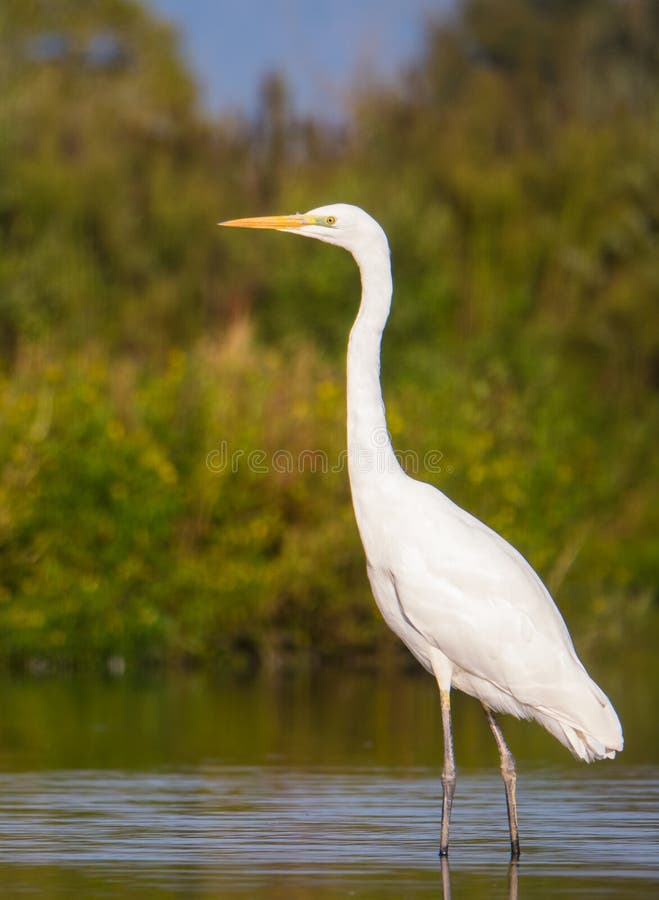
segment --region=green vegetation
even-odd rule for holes
[[[218,218],[301,209],[342,199],[372,210],[391,236],[397,297],[384,346],[383,376],[394,445],[418,453],[418,475],[434,482],[518,545],[548,581],[583,647],[623,644],[631,628],[649,629],[656,619],[659,554],[655,451],[659,408],[659,7],[652,1],[469,0],[451,21],[430,28],[424,55],[394,88],[362,90],[345,130],[295,118],[281,78],[267,80],[257,123],[204,119],[170,31],[128,0],[48,4],[11,0],[0,15],[1,139],[0,207],[0,662],[87,666],[120,655],[131,662],[274,661],[289,653],[387,655],[395,648],[370,599],[341,456],[344,444],[343,350],[359,292],[357,275],[347,254],[285,237],[216,232]]]

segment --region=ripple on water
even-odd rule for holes
[[[424,769],[305,770],[255,766],[152,772],[61,771],[0,776],[0,865],[5,866],[111,869],[113,880],[164,882],[176,871],[180,878],[203,870],[215,883],[228,883],[246,889],[263,878],[330,879],[335,883],[371,877],[401,893],[406,883],[426,877],[436,893],[440,785],[437,772]],[[599,777],[587,770],[578,778],[553,771],[522,773],[519,782],[519,814],[523,833],[523,877],[564,876],[586,879],[633,879],[649,883],[657,878],[657,826],[659,822],[659,769],[627,769],[616,767],[616,778]],[[458,782],[453,814],[451,863],[453,872],[486,873],[505,864],[507,841],[504,797],[499,779],[491,774],[465,773]]]

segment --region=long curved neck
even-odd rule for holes
[[[392,283],[388,243],[384,240],[356,258],[361,273],[362,293],[360,308],[350,334],[347,357],[347,433],[349,473],[353,494],[375,474],[380,480],[384,474],[400,470],[388,433],[380,381],[380,355],[382,334],[390,311],[392,291]]]

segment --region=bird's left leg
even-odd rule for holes
[[[516,800],[516,777],[515,760],[505,741],[504,737],[491,709],[483,703],[486,717],[499,751],[502,777],[505,785],[511,845],[511,858],[515,860],[520,857],[520,850]]]

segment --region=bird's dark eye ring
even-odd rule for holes
[[[332,226],[336,224],[336,217],[332,215],[328,215],[325,219],[326,226],[327,225]]]

